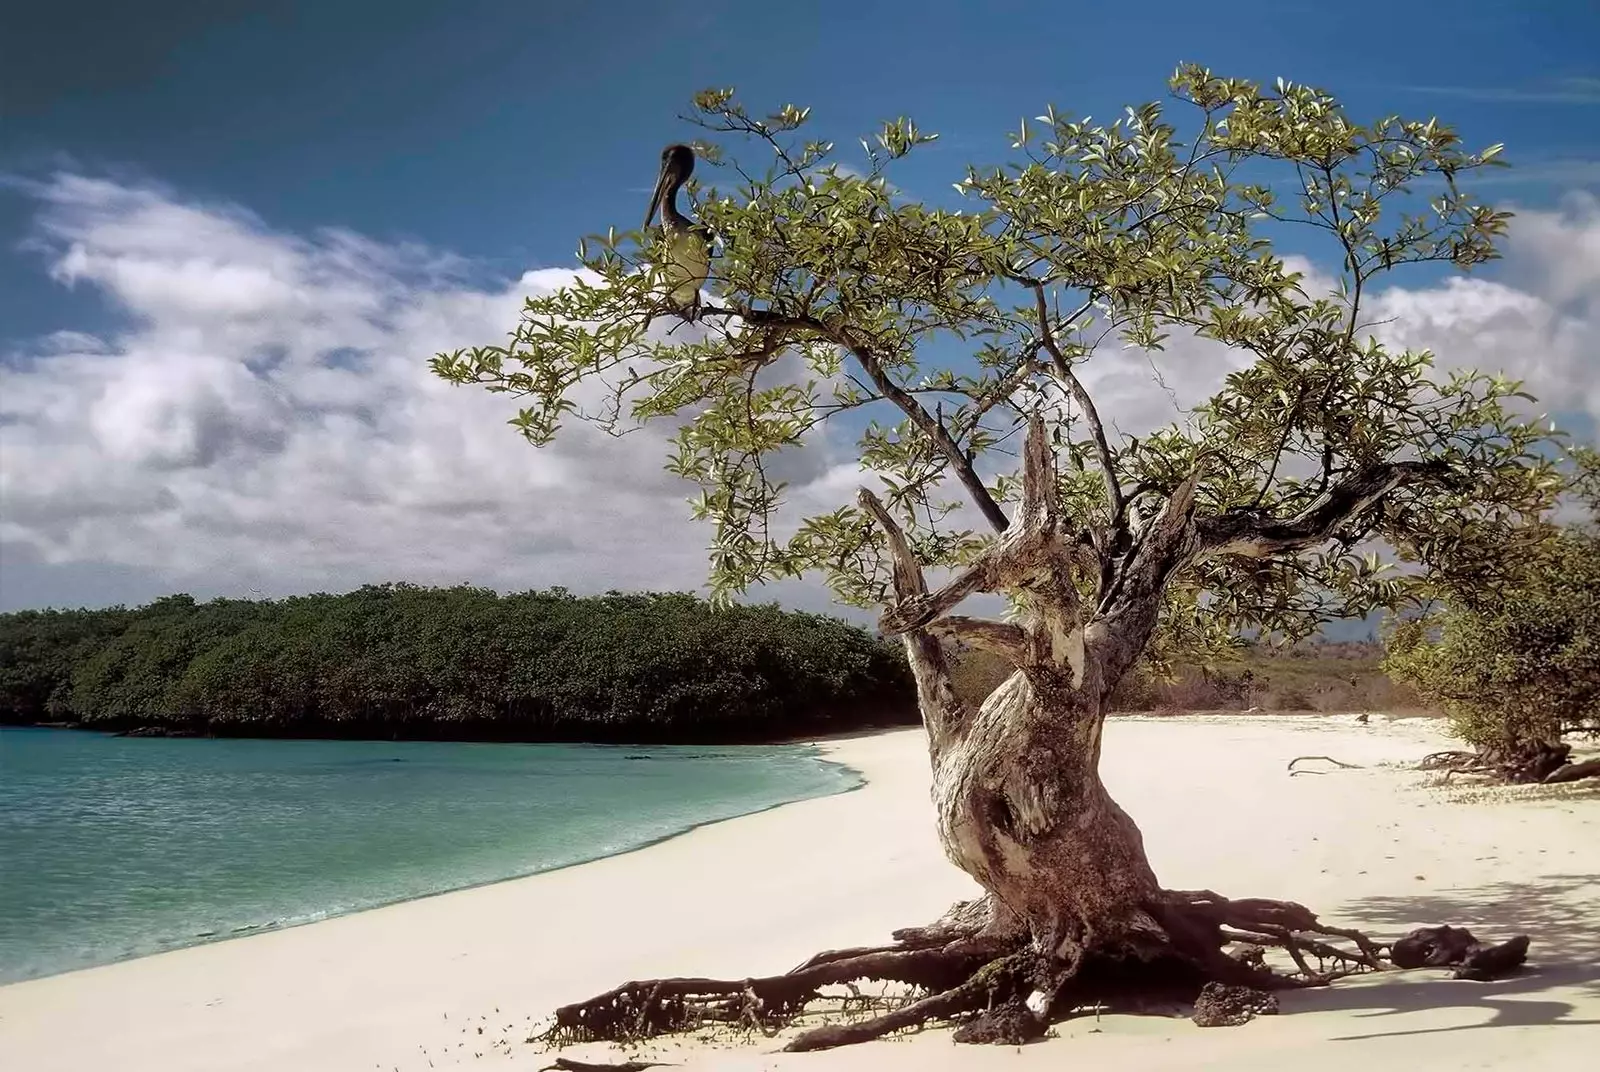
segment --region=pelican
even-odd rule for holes
[[[708,229],[685,216],[677,207],[677,194],[693,172],[695,154],[688,145],[674,144],[663,150],[660,171],[643,226],[648,230],[659,211],[666,248],[665,263],[660,267],[670,288],[670,298],[674,304],[689,311],[688,318],[692,320],[698,312],[701,288],[708,278],[711,252],[711,236]]]

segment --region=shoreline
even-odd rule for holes
[[[858,728],[829,734],[810,732],[784,733],[774,736],[758,735],[714,737],[692,735],[673,739],[650,737],[532,736],[486,733],[329,732],[325,733],[214,733],[150,724],[100,726],[82,722],[37,722],[0,720],[0,730],[51,730],[129,739],[346,742],[541,745],[569,745],[617,748],[640,747],[761,747],[919,728],[920,717],[910,716],[904,719],[865,723]]]
[[[760,815],[773,810],[817,799],[857,792],[867,784],[863,773],[828,756],[820,739],[745,745],[624,745],[599,742],[574,742],[570,745],[603,748],[721,747],[738,748],[794,748],[802,753],[796,758],[833,769],[852,783],[836,790],[768,803],[735,814],[700,820],[613,851],[519,872],[341,909],[333,908],[300,917],[238,927],[226,933],[196,933],[163,948],[130,953],[102,961],[18,979],[0,979],[0,993],[9,987],[54,979],[202,947],[213,946],[323,923],[333,920],[511,882],[520,881],[641,852],[708,827]],[[444,742],[420,741],[399,743],[438,743],[525,744],[535,746],[568,742]],[[75,727],[28,727],[62,729]],[[259,738],[243,738],[238,740],[267,740]]]
[[[692,737],[682,739],[634,738],[598,739],[573,736],[530,737],[487,734],[474,735],[369,733],[231,734],[206,733],[156,724],[141,724],[122,728],[97,726],[81,722],[57,721],[28,722],[0,720],[0,730],[53,730],[130,739],[271,741],[486,744],[527,745],[570,745],[615,748],[638,747],[757,747],[835,741],[922,728],[919,719],[914,716],[903,719],[871,722],[854,729],[826,733],[786,732],[776,736]],[[1109,712],[1107,720],[1236,717],[1263,718],[1348,718],[1363,713],[1352,709],[1274,708],[1244,708],[1146,709]],[[1444,722],[1448,716],[1438,711],[1418,710],[1397,714],[1374,710],[1364,712],[1390,721],[1421,719]]]
[[[792,803],[697,829],[651,847],[552,872],[0,988],[0,1065],[38,1072],[241,1072],[508,1067],[535,1070],[550,1059],[523,1041],[557,1005],[603,991],[626,979],[680,974],[732,977],[783,970],[822,949],[873,943],[898,926],[926,922],[977,888],[943,859],[931,821],[925,739],[919,729],[811,743],[865,780],[857,790]],[[1427,973],[1395,973],[1286,996],[1283,1014],[1228,1031],[1204,1031],[1179,1018],[1105,1016],[1060,1024],[1058,1038],[1018,1051],[953,1047],[944,1031],[819,1054],[775,1056],[776,1039],[731,1048],[675,1039],[642,1055],[693,1069],[846,1071],[1049,1068],[1081,1060],[1139,1068],[1332,1069],[1363,1061],[1379,1067],[1457,1067],[1468,1050],[1483,1068],[1569,1067],[1600,1042],[1600,925],[1586,909],[1600,894],[1600,793],[1574,792],[1558,798],[1455,804],[1396,767],[1437,748],[1440,737],[1419,719],[1358,725],[1349,720],[1225,715],[1201,719],[1118,719],[1108,724],[1103,772],[1109,789],[1140,823],[1152,861],[1166,885],[1243,896],[1284,896],[1388,938],[1420,922],[1450,922],[1498,939],[1513,925],[1534,934],[1531,972],[1496,984],[1465,984]],[[1305,752],[1329,753],[1362,769],[1290,780],[1283,763]],[[600,1046],[572,1057],[617,1061],[618,1051]],[[1439,1035],[1496,1023],[1502,1030]]]

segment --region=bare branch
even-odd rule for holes
[[[933,592],[902,601],[884,612],[880,620],[880,628],[888,635],[898,635],[924,628],[972,594],[996,590],[994,579],[998,562],[996,551],[1000,545],[996,544],[985,551],[977,561],[960,572],[952,580]]]
[[[1018,514],[999,540],[984,550],[977,560],[936,591],[904,600],[885,611],[879,626],[890,635],[925,628],[973,593],[998,591],[1003,588],[1026,589],[1036,598],[1053,602],[1062,615],[1076,615],[1077,594],[1071,583],[1069,570],[1070,542],[1064,539],[1057,514],[1054,456],[1043,419],[1036,414],[1030,418],[1023,454],[1022,504]]]
[[[927,588],[921,565],[911,548],[903,530],[884,504],[868,489],[863,488],[858,495],[860,503],[874,518],[884,532],[890,549],[893,571],[893,581],[897,599],[902,602],[926,594]]]
[[[1055,337],[1044,292],[1044,283],[1024,278],[1017,279],[1034,291],[1040,339],[1052,359],[1055,373],[1082,411],[1091,433],[1105,484],[1112,518],[1120,516],[1123,509],[1123,500],[1112,454],[1102,421],[1093,400],[1075,373]],[[1068,320],[1072,321],[1092,307],[1092,299],[1084,303]]]
[[[1023,454],[1021,513],[1018,520],[1023,530],[1040,531],[1053,526],[1057,519],[1057,490],[1055,482],[1055,460],[1043,419],[1038,413],[1030,415]]]
[[[919,628],[902,629],[904,647],[916,682],[923,721],[935,746],[941,746],[961,730],[968,720],[968,708],[955,692],[943,646],[930,632]],[[901,527],[884,504],[868,489],[863,488],[859,495],[860,505],[872,515],[885,535],[893,562],[893,577],[898,607],[922,598],[927,590],[922,569]]]

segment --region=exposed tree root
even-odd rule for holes
[[[1487,748],[1480,751],[1444,751],[1431,754],[1418,763],[1419,770],[1443,770],[1448,774],[1485,773],[1506,782],[1521,784],[1571,780],[1600,774],[1600,762],[1576,764],[1570,763],[1571,746],[1564,742],[1530,741],[1501,748]],[[1588,768],[1576,772],[1572,768]]]
[[[956,986],[926,996],[862,1022],[826,1024],[802,1033],[784,1047],[786,1052],[804,1052],[832,1048],[876,1039],[902,1029],[918,1027],[931,1020],[952,1020],[963,1014],[979,1010],[994,1003],[997,998],[1014,993],[1017,973],[1025,954],[1014,954],[1010,957],[991,962]]]
[[[558,1009],[550,1036],[553,1041],[571,1042],[642,1039],[714,1023],[742,1025],[766,1031],[779,1029],[794,1019],[824,986],[850,984],[862,980],[893,982],[936,994],[959,986],[996,957],[999,949],[977,937],[951,941],[943,946],[918,948],[899,945],[873,949],[823,953],[784,975],[738,980],[679,978],[630,982],[590,1000]],[[928,1015],[944,1015],[936,1009]]]
[[[1491,767],[1479,753],[1460,750],[1446,750],[1429,754],[1417,763],[1417,769],[1431,771],[1439,770],[1455,773],[1487,772]]]
[[[1208,982],[1258,992],[1323,985],[1345,975],[1415,964],[1461,965],[1460,977],[1483,979],[1514,968],[1526,954],[1526,937],[1488,948],[1457,928],[1425,928],[1388,947],[1358,931],[1322,923],[1307,907],[1291,902],[1261,899],[1230,900],[1208,890],[1167,892],[1146,908],[1165,934],[1153,944],[1085,949],[1069,963],[1044,955],[1022,932],[998,933],[981,901],[964,903],[934,925],[897,931],[894,945],[821,952],[783,975],[734,980],[673,978],[630,982],[584,1002],[561,1007],[541,1041],[557,1045],[597,1041],[634,1041],[721,1024],[775,1034],[827,999],[823,988],[846,987],[854,997],[845,1001],[874,1015],[816,1026],[794,1037],[784,1049],[799,1052],[854,1044],[935,1022],[956,1024],[958,1041],[1023,1042],[1042,1036],[1048,1024],[1087,1006],[1137,1010],[1156,1002],[1179,1004],[1194,1002]],[[900,995],[865,999],[855,987],[862,980],[902,985]],[[1268,965],[1267,950],[1280,949],[1294,968]],[[1246,1004],[1262,1012],[1272,1003],[1252,998]],[[1222,1011],[1215,1022],[1243,1015]]]

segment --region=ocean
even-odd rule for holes
[[[635,849],[703,824],[857,787],[860,778],[806,746],[667,747],[407,742],[128,738],[65,730],[0,728],[0,982],[14,982],[549,870]]]

